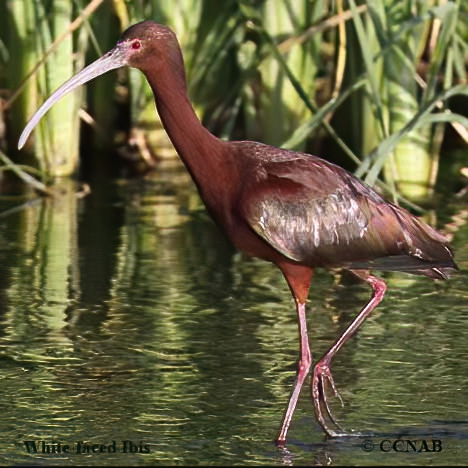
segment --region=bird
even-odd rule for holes
[[[294,300],[297,313],[300,351],[295,382],[276,440],[277,446],[284,446],[303,383],[311,373],[311,395],[317,420],[327,436],[338,437],[348,435],[332,414],[329,404],[329,393],[338,394],[331,370],[332,361],[343,346],[358,330],[366,319],[383,299],[386,291],[386,282],[370,272],[377,271],[398,271],[438,279],[445,279],[458,270],[452,249],[444,236],[405,209],[385,200],[379,193],[342,168],[311,154],[279,148],[253,141],[227,141],[217,138],[202,125],[189,99],[182,52],[175,33],[167,26],[148,20],[130,26],[125,30],[115,47],[66,82],[49,97],[26,125],[17,145],[21,149],[39,120],[63,95],[110,70],[126,66],[138,69],[144,74],[152,89],[158,114],[173,145],[193,180],[208,212],[237,249],[248,255],[273,263],[281,270]],[[348,270],[372,289],[371,298],[341,335],[313,366],[306,321],[306,304],[313,275],[317,268],[340,268]]]

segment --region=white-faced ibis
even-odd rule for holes
[[[405,210],[384,200],[380,195],[343,169],[313,155],[281,149],[252,141],[221,141],[202,126],[187,95],[186,78],[182,54],[175,34],[171,29],[151,21],[144,21],[126,30],[114,49],[87,67],[52,94],[27,125],[19,141],[20,149],[34,127],[47,110],[66,93],[108,71],[126,65],[141,70],[151,86],[160,118],[175,148],[190,173],[211,216],[240,251],[273,263],[282,271],[295,301],[299,320],[300,356],[296,380],[277,440],[278,444],[284,444],[302,385],[310,370],[312,359],[307,335],[305,306],[313,272],[316,267],[342,267],[349,270],[372,288],[372,297],[342,335],[314,366],[312,377],[312,395],[317,419],[326,433],[332,437],[346,434],[335,421],[329,409],[325,388],[327,384],[336,392],[330,368],[334,356],[355,333],[384,297],[386,285],[383,280],[369,274],[369,270],[396,271],[422,275],[435,279],[445,279],[457,269],[451,249],[443,236]]]

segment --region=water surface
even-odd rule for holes
[[[467,286],[468,230],[462,205],[451,204],[445,214],[462,272],[445,283],[399,274],[385,275],[389,288],[388,296],[354,339],[340,353],[332,368],[344,405],[330,394],[333,413],[345,429],[363,436],[329,441],[323,434],[314,417],[309,387],[304,388],[289,434],[287,448],[279,449],[273,445],[294,379],[298,348],[297,324],[293,302],[281,274],[273,265],[240,256],[210,221],[184,171],[170,176],[163,172],[145,181],[113,181],[94,187],[91,195],[81,200],[74,195],[75,187],[63,185],[63,195],[55,200],[41,200],[0,219],[0,399],[2,403],[0,464],[107,465],[202,464],[206,465],[261,464],[309,465],[313,464],[388,465],[463,464],[468,458],[468,291]],[[319,358],[368,299],[370,289],[335,272],[319,271],[314,279],[309,302],[310,340],[315,359]],[[18,205],[19,201],[2,200],[2,211]]]

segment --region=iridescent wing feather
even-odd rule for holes
[[[244,207],[244,217],[255,232],[284,256],[296,262],[312,266],[341,266],[351,269],[397,270],[420,274],[436,278],[445,277],[455,268],[451,251],[445,240],[440,234],[405,210],[385,201],[377,193],[350,174],[337,166],[322,161],[318,162],[307,154],[299,158],[300,153],[288,153],[295,156],[293,160],[280,158],[263,162],[262,180],[255,180],[255,190],[249,190],[249,183],[245,185],[244,200],[240,205]]]

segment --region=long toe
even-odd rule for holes
[[[329,363],[322,359],[314,367],[312,379],[312,395],[317,418],[324,431],[331,437],[341,437],[349,435],[336,420],[333,416],[330,409],[326,392],[326,384],[328,383],[331,387],[334,393],[340,400],[343,406],[343,401],[336,388],[333,377],[330,370]]]

